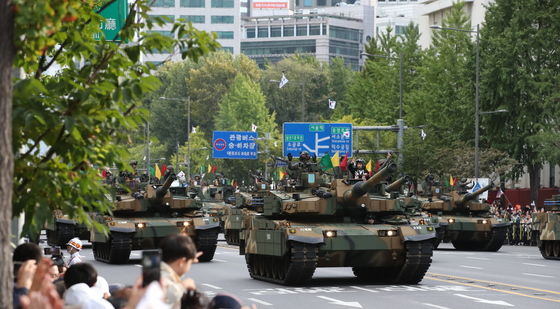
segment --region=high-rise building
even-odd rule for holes
[[[240,50],[241,27],[240,22],[241,15],[240,10],[241,1],[233,0],[154,0],[151,5],[152,10],[150,16],[167,16],[173,21],[180,19],[191,22],[195,28],[209,32],[216,32],[218,42],[222,45],[222,49],[229,51],[235,54],[239,54]],[[171,59],[176,60],[180,59],[180,54],[178,50],[173,51],[158,51],[152,54],[143,55],[144,61],[148,61],[156,63]],[[150,30],[159,32],[165,35],[170,35],[171,24],[166,24],[168,25]]]
[[[431,44],[433,31],[429,26],[436,25],[441,25],[446,15],[451,9],[456,0],[425,0],[420,2],[420,4],[417,8],[416,13],[416,17],[421,35],[419,44],[424,48],[428,48]],[[464,11],[471,21],[471,26],[481,25],[484,21],[487,6],[494,1],[492,0],[462,0],[465,2]]]
[[[376,21],[376,34],[383,32],[389,27],[393,28],[392,34],[400,35],[410,23],[416,23],[415,18],[415,10],[419,4],[419,0],[377,0]]]
[[[262,66],[268,62],[273,63],[291,55],[298,54],[312,55],[321,61],[327,62],[336,57],[342,57],[348,65],[357,70],[361,64],[360,54],[363,50],[364,43],[371,39],[375,30],[375,20],[374,7],[366,4],[345,5],[336,7],[316,8],[309,10],[302,10],[294,14],[284,15],[258,16],[243,18],[242,25],[241,51]]]

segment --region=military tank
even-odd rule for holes
[[[224,225],[224,234],[227,244],[232,245],[239,245],[240,241],[240,232],[243,227],[244,218],[263,212],[264,202],[264,197],[270,194],[270,185],[266,182],[256,178],[255,185],[246,190],[241,190],[235,193],[235,206],[227,208],[223,217]]]
[[[551,198],[544,201],[544,208],[546,212],[540,212],[532,214],[532,230],[536,233],[537,245],[543,257],[546,259],[560,260],[560,194],[551,197]]]
[[[437,236],[426,226],[413,226],[404,222],[400,224],[390,224],[375,220],[378,214],[387,211],[391,211],[395,206],[395,201],[369,196],[369,192],[385,177],[396,170],[396,165],[391,162],[366,181],[352,181],[338,178],[328,183],[322,183],[319,169],[308,162],[300,162],[299,168],[288,166],[290,178],[281,190],[274,190],[264,197],[263,212],[245,219],[240,246],[240,254],[245,255],[248,271],[252,278],[286,285],[299,285],[312,278],[314,272],[317,267],[352,267],[355,276],[365,281],[393,284],[416,284],[421,281],[431,262],[433,239]]]
[[[455,248],[459,250],[480,251],[498,251],[504,243],[506,237],[507,229],[510,223],[494,217],[490,212],[490,205],[486,203],[477,202],[477,197],[484,192],[492,188],[494,184],[490,183],[489,184],[471,193],[454,190],[449,193],[442,193],[438,190],[432,190],[434,195],[426,198],[419,198],[422,202],[422,209],[429,213],[439,224],[438,241],[451,242]]]
[[[130,195],[117,194],[113,196],[115,205],[112,214],[96,215],[96,221],[106,226],[109,231],[108,235],[92,229],[90,239],[93,248],[94,258],[99,261],[114,264],[120,264],[128,262],[131,250],[149,249],[156,248],[161,239],[172,234],[186,234],[191,236],[198,250],[204,252],[198,261],[208,261],[212,260],[216,249],[219,230],[219,222],[217,218],[208,216],[201,211],[202,201],[193,198],[189,195],[186,188],[181,187],[171,188],[171,184],[175,178],[172,173],[167,173],[163,184],[159,185],[153,184],[146,185],[145,189],[134,192]]]
[[[53,246],[59,246],[63,247],[67,244],[69,240],[75,237],[79,237],[80,239],[89,240],[90,233],[89,230],[85,224],[78,223],[76,220],[71,219],[68,215],[64,215],[61,211],[55,209],[53,221],[48,222],[45,224],[45,228],[47,237],[47,241],[48,245]]]

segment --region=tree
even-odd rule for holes
[[[3,48],[0,48],[0,169],[2,172],[0,174],[0,277],[3,278],[0,288],[0,308],[12,308],[12,296],[13,274],[11,259],[12,253],[10,242],[11,238],[12,198],[13,170],[12,133],[11,123],[12,105],[12,94],[13,64],[15,60],[16,49],[14,38],[14,17],[13,2],[9,0],[0,2],[0,44]]]
[[[195,127],[195,130],[189,136],[189,140],[184,145],[179,148],[178,157],[179,155],[178,161],[182,163],[183,162],[187,164],[190,162],[190,175],[198,174],[201,169],[205,172],[211,152],[211,146],[209,141],[204,132],[199,127]],[[170,161],[175,162],[177,158],[175,156],[178,154],[175,154]],[[188,166],[184,166],[185,170]]]
[[[195,29],[189,24],[174,24],[172,30],[176,39],[145,31],[155,24],[147,18],[150,9],[145,0],[137,0],[129,6],[129,14],[119,34],[120,41],[115,42],[101,34],[97,42],[94,37],[105,20],[99,14],[115,1],[72,0],[64,1],[43,1],[15,0],[0,3],[1,20],[0,43],[1,47],[0,74],[2,81],[0,100],[3,120],[0,138],[2,173],[0,185],[2,214],[9,214],[10,194],[3,194],[13,188],[13,216],[25,215],[24,232],[35,236],[46,220],[52,220],[53,211],[58,210],[90,226],[101,227],[90,220],[88,211],[108,211],[110,206],[104,195],[107,191],[99,180],[99,167],[114,165],[122,169],[126,164],[123,160],[126,150],[116,142],[124,138],[127,131],[137,128],[146,114],[141,110],[142,98],[159,86],[159,81],[150,75],[154,65],[140,63],[140,56],[153,50],[174,48],[181,51],[184,57],[196,58],[218,47],[213,37]],[[9,252],[10,216],[6,216],[0,229],[2,242],[0,261],[4,283],[1,290],[0,307],[11,308],[11,258]],[[10,72],[14,65],[26,75],[16,80],[11,94],[12,82]],[[55,65],[60,67],[54,76],[45,73]],[[11,161],[10,146],[16,154],[15,162]],[[10,140],[10,125],[13,125],[13,141]],[[162,25],[164,20],[156,19],[155,23]],[[11,174],[12,166],[14,171],[12,187]]]
[[[526,1],[498,0],[488,7],[486,15],[486,24],[481,33],[481,55],[482,63],[481,90],[483,110],[507,109],[508,113],[494,115],[483,119],[482,136],[487,137],[483,141],[487,143],[491,142],[493,146],[508,153],[522,164],[514,168],[514,176],[522,175],[525,167],[529,173],[532,200],[537,201],[540,181],[540,170],[544,161],[548,159],[545,153],[551,148],[542,146],[543,138],[557,132],[559,120],[558,106],[560,75],[558,69],[560,58],[558,51],[558,42],[560,38],[560,14],[557,1],[548,1],[530,0]]]
[[[278,126],[286,122],[301,121],[303,112],[305,115],[305,120],[309,122],[318,121],[323,118],[328,118],[332,112],[328,108],[328,99],[337,96],[331,88],[332,82],[330,79],[332,75],[329,72],[329,65],[323,63],[312,57],[296,55],[284,59],[277,63],[268,66],[264,72],[261,81],[261,87],[268,100],[267,103],[270,109],[276,113]],[[283,88],[279,89],[279,83],[283,73],[289,81]]]
[[[473,44],[468,33],[450,30],[441,30],[434,33],[434,40],[433,45],[425,54],[420,57],[420,63],[414,67],[415,73],[414,77],[408,84],[405,107],[406,117],[406,123],[411,126],[423,125],[427,136],[425,140],[420,142],[418,138],[418,133],[406,135],[405,145],[411,145],[417,154],[411,153],[412,159],[405,160],[405,164],[413,164],[405,167],[406,170],[417,172],[438,163],[436,154],[445,149],[455,149],[452,151],[462,151],[451,146],[460,141],[474,141],[473,119],[470,115],[474,115],[474,54]],[[450,12],[445,18],[442,26],[460,29],[470,29],[470,22],[463,12],[464,2],[458,2],[453,5]],[[470,173],[475,169],[468,170],[465,165],[464,169]]]
[[[246,75],[239,74],[235,79],[230,89],[222,99],[219,105],[215,120],[217,130],[246,131],[251,130],[252,123],[258,126],[259,137],[264,137],[269,132],[271,136],[271,140],[259,142],[260,151],[265,150],[261,148],[268,147],[274,153],[277,149],[279,133],[275,121],[275,113],[270,113],[266,105],[266,99],[260,88],[258,83],[249,79]],[[260,156],[259,161],[247,160],[230,160],[233,164],[223,165],[221,168],[225,173],[227,177],[239,179],[247,179],[249,171],[253,171],[264,166],[268,159],[265,154]]]
[[[253,60],[244,55],[234,55],[224,51],[220,51],[209,55],[201,59],[199,65],[190,71],[187,78],[187,90],[192,103],[191,110],[191,124],[198,126],[210,137],[211,133],[214,128],[213,118],[208,115],[214,115],[219,103],[224,95],[229,89],[238,74],[242,74],[254,81],[260,80],[261,76],[261,71]]]

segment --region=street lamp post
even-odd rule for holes
[[[187,97],[187,163],[187,169],[186,178],[190,180],[190,141],[191,119],[191,102],[190,97]],[[184,99],[174,98],[160,97],[160,99],[180,102],[184,102]],[[177,140],[177,149],[176,166],[177,171],[178,169],[178,162],[179,148],[179,144]]]
[[[403,58],[401,54],[400,53],[398,57],[393,57],[384,55],[370,54],[365,52],[361,52],[359,56],[366,55],[364,56],[383,58],[391,60],[399,60],[399,119],[402,119],[403,115]]]

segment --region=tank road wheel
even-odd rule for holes
[[[289,253],[282,257],[252,254],[246,254],[247,266],[251,277],[255,279],[277,283],[287,285],[298,285],[303,283],[312,277],[317,265],[317,254],[318,250],[317,246],[303,243],[293,242]]]
[[[118,233],[111,233],[109,240],[106,242],[93,242],[92,247],[95,260],[111,264],[123,264],[128,262],[132,246],[132,235],[128,234]]]
[[[405,262],[400,268],[390,267],[354,267],[353,270],[355,276],[360,280],[377,283],[388,284],[418,284],[423,278],[431,263],[431,259],[433,252],[433,240],[427,240],[419,242],[405,242],[406,251]]]
[[[229,245],[239,245],[239,230],[237,229],[226,229],[225,231],[225,235],[226,243]]]
[[[558,240],[554,240],[556,241],[551,241],[553,247],[553,251],[554,255],[556,258],[560,258],[560,241]]]
[[[64,247],[71,238],[79,236],[76,232],[76,227],[71,224],[59,223],[55,223],[55,231],[47,230],[47,243],[51,246],[59,246]]]
[[[501,248],[506,239],[507,227],[502,227],[500,228],[496,228],[492,229],[492,235],[491,237],[483,246],[475,248],[475,250],[487,251],[496,252]]]
[[[195,243],[198,251],[202,251],[204,253],[197,259],[201,262],[207,262],[212,260],[216,251],[218,234],[219,232],[219,228],[213,228],[206,230],[196,230],[196,236]]]
[[[554,257],[553,252],[553,242],[551,241],[544,241],[544,246],[545,258],[552,258]]]

